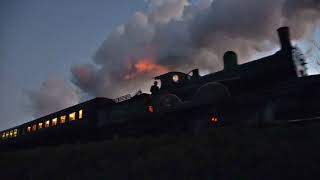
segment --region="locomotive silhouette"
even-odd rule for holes
[[[280,27],[278,31],[281,47],[275,54],[247,63],[238,65],[236,52],[227,51],[224,56],[224,70],[203,76],[199,76],[199,70],[195,69],[187,74],[180,72],[171,72],[155,77],[156,80],[161,81],[161,87],[154,95],[138,92],[135,96],[128,95],[115,99],[103,98],[99,97],[37,119],[1,132],[0,136],[1,150],[32,147],[42,145],[80,142],[84,142],[123,137],[144,136],[149,136],[167,133],[179,134],[184,133],[198,134],[208,129],[223,126],[250,126],[254,127],[316,121],[320,115],[320,75],[308,76],[306,72],[305,61],[298,49],[291,45],[289,27]]]

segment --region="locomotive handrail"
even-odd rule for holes
[[[132,94],[128,94],[114,99],[112,100],[116,103],[118,103],[131,99],[132,98],[131,95]]]

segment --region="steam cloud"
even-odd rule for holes
[[[271,50],[278,41],[275,32],[277,28],[284,25],[292,27],[293,38],[298,39],[312,33],[315,27],[319,27],[320,13],[320,0],[271,0],[267,1],[249,0],[199,0],[192,4],[186,0],[146,0],[149,5],[149,13],[135,12],[128,22],[116,28],[106,39],[96,53],[91,64],[75,65],[71,70],[73,76],[72,81],[83,92],[91,96],[115,97],[127,93],[131,93],[139,88],[144,86],[155,76],[161,74],[163,70],[179,70],[186,71],[198,67],[203,70],[214,71],[222,69],[221,57],[226,50],[235,50],[239,55],[241,62],[245,62],[253,53]],[[47,107],[41,105],[41,98],[47,94],[40,92],[33,95],[35,110],[39,112],[38,108]],[[138,64],[142,67],[150,67],[140,70]]]
[[[127,92],[143,85],[146,79],[151,79],[158,72],[145,72],[133,79],[124,79],[131,65],[137,63],[145,57],[152,57],[154,63],[162,65],[172,70],[189,70],[195,67],[212,71],[222,69],[221,57],[226,50],[235,50],[243,61],[255,52],[270,50],[271,45],[277,42],[275,31],[279,26],[286,25],[294,27],[293,37],[299,38],[313,30],[319,21],[320,17],[319,7],[320,1],[316,0],[276,0],[264,1],[242,0],[218,0],[214,1],[202,0],[195,4],[190,4],[185,0],[149,0],[151,12],[147,14],[140,12],[135,13],[129,21],[116,29],[111,34],[104,42],[97,52],[94,59],[94,65],[98,67],[93,71],[91,65],[81,67],[93,73],[89,76],[100,77],[90,82],[95,85],[81,89],[93,96],[117,96],[121,92]],[[74,77],[73,82],[81,88],[88,83],[79,74],[73,73]]]
[[[60,110],[69,106],[71,106],[78,103],[79,101],[79,97],[75,90],[71,85],[70,83],[60,79],[55,78],[51,78],[44,82],[42,84],[39,90],[37,91],[31,91],[27,92],[29,96],[30,102],[30,107],[32,108],[33,116],[36,117],[42,116]]]

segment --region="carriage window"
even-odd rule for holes
[[[53,118],[55,119],[52,119],[52,126],[53,126],[57,125],[57,118]]]
[[[14,132],[13,136],[14,134],[14,137],[17,137],[18,129],[15,129]]]
[[[64,115],[60,117],[60,122],[61,124],[65,123],[66,119],[66,116]]]
[[[45,122],[45,126],[46,128],[50,126],[50,121],[48,120],[46,121]]]
[[[13,130],[11,130],[10,133],[10,137],[14,136],[13,135]]]
[[[43,127],[43,123],[39,123],[38,125],[38,129],[41,129]]]
[[[69,121],[74,121],[76,116],[76,113],[74,112],[70,114],[69,115]]]
[[[79,119],[82,119],[82,114],[83,110],[81,110],[83,109],[79,110]]]
[[[31,127],[29,125],[27,128],[27,132],[31,132]]]
[[[33,125],[32,127],[32,131],[36,131],[37,129],[37,125]]]
[[[8,139],[9,135],[9,132],[6,132],[6,136]]]
[[[2,138],[5,138],[6,137],[5,132],[2,134]]]

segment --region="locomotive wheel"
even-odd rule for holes
[[[167,94],[160,96],[155,99],[153,103],[155,107],[156,111],[159,111],[167,109],[173,108],[183,103],[182,102],[182,101],[177,95],[173,94]]]
[[[222,84],[217,82],[210,82],[212,83],[207,83],[200,87],[196,92],[193,98],[194,103],[203,104],[211,103],[215,102],[219,102],[229,97],[230,97],[231,94],[228,88]]]

